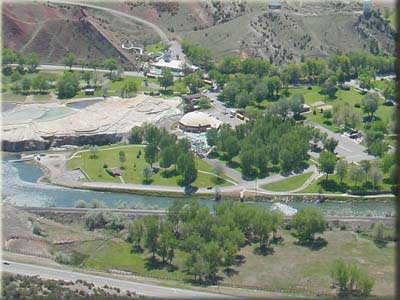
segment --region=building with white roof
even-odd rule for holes
[[[194,132],[203,132],[211,128],[219,129],[220,125],[221,127],[222,122],[214,117],[207,114],[203,112],[195,111],[191,112],[184,115],[179,122],[179,128],[185,131]]]

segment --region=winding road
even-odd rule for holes
[[[128,291],[135,292],[140,295],[156,298],[171,299],[237,299],[236,297],[192,290],[188,290],[177,288],[165,287],[153,284],[135,282],[129,280],[119,279],[103,276],[84,273],[76,271],[30,264],[15,262],[3,262],[2,268],[2,272],[31,276],[38,276],[45,279],[51,279],[69,281],[84,280],[92,283],[99,287],[106,285],[119,288],[124,292]]]

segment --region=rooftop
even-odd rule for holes
[[[181,117],[180,123],[185,126],[192,127],[200,127],[209,126],[213,128],[219,128],[222,122],[214,117],[211,116],[203,112],[196,111],[185,114],[182,118]]]

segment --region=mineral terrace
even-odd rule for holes
[[[133,98],[125,99],[114,97],[105,99],[83,100],[75,100],[57,103],[29,104],[20,104],[10,110],[3,112],[2,133],[2,143],[3,151],[14,151],[41,150],[64,145],[106,144],[118,142],[127,136],[132,127],[139,126],[144,123],[151,123],[156,124],[164,119],[182,114],[180,108],[181,98],[171,98],[167,99],[143,95],[139,95]]]

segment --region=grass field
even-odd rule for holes
[[[229,283],[268,286],[275,288],[306,288],[313,291],[328,292],[332,291],[330,287],[332,283],[329,271],[330,264],[339,257],[347,261],[356,263],[363,268],[367,269],[369,274],[376,279],[373,294],[393,294],[395,269],[394,258],[395,249],[393,242],[384,248],[379,248],[373,241],[362,238],[355,233],[347,231],[327,231],[322,237],[327,241],[327,245],[321,249],[315,250],[296,244],[296,239],[286,232],[282,233],[284,240],[282,244],[274,246],[274,251],[273,255],[262,256],[255,254],[253,246],[242,249],[241,254],[245,256],[245,262],[234,269],[239,272],[230,277],[226,276],[224,281]]]
[[[145,50],[148,52],[161,52],[165,50],[166,50],[166,46],[163,43],[159,42],[161,43],[152,44],[145,46]]]
[[[334,293],[330,287],[332,283],[329,270],[331,262],[340,257],[349,262],[353,262],[367,270],[370,276],[374,277],[376,281],[373,292],[377,295],[389,295],[393,293],[395,264],[394,263],[394,244],[390,243],[383,247],[378,247],[372,240],[364,238],[351,231],[327,231],[322,236],[328,244],[319,249],[314,249],[304,246],[298,245],[295,238],[287,231],[280,232],[284,242],[273,246],[274,251],[270,254],[264,256],[255,252],[255,245],[243,248],[239,254],[243,257],[242,261],[234,266],[229,273],[222,269],[219,274],[225,283],[266,287],[277,290],[281,289],[308,290],[313,292]],[[110,241],[93,241],[73,245],[60,250],[77,254],[81,259],[81,266],[88,268],[102,270],[114,269],[140,273],[144,275],[161,276],[179,280],[183,280],[192,278],[184,272],[185,253],[176,250],[173,266],[161,264],[159,260],[152,260],[150,252],[136,253],[131,251],[132,245],[123,241]]]
[[[358,183],[358,187],[356,187],[354,182],[352,182],[349,178],[345,177],[341,184],[339,177],[335,174],[328,176],[328,181],[326,181],[324,176],[315,181],[302,191],[300,192],[309,193],[317,193],[321,192],[338,193],[338,194],[345,193],[349,190],[358,190],[362,189],[364,191],[370,191],[379,190],[390,191],[391,186],[388,182],[388,178],[385,177],[381,183],[375,188],[372,187],[372,183],[370,182],[365,183],[364,180],[362,182]]]
[[[309,172],[298,175],[282,180],[281,181],[268,184],[261,186],[261,188],[271,191],[278,191],[276,192],[285,191],[291,191],[293,190],[301,187],[313,173],[312,172]]]
[[[69,169],[82,168],[88,175],[91,181],[116,182],[122,182],[118,176],[114,177],[108,174],[104,165],[106,165],[110,168],[117,167],[119,168],[123,166],[125,168],[122,172],[122,178],[127,183],[142,184],[144,180],[142,173],[145,164],[144,153],[145,146],[133,145],[122,148],[100,148],[96,158],[90,158],[90,152],[88,151],[79,154],[72,159],[68,161],[67,166]],[[166,171],[161,169],[153,175],[151,184],[157,185],[176,186],[180,178],[176,173],[172,167]],[[211,175],[198,172],[197,180],[192,185],[198,187],[206,187],[215,185],[216,177]],[[209,172],[213,172],[212,167],[197,157],[196,162],[198,170]],[[126,161],[122,164],[119,159],[119,152],[124,150],[126,157]],[[218,185],[231,185],[231,183],[221,179]],[[140,150],[141,154],[140,158],[136,158]]]

